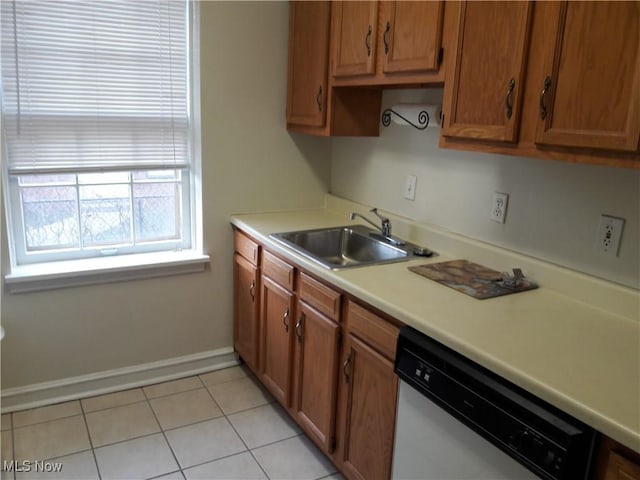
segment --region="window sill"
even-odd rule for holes
[[[190,251],[164,252],[117,256],[58,262],[52,262],[45,264],[19,266],[12,268],[11,273],[5,275],[5,285],[10,293],[22,293],[104,283],[108,283],[198,272],[203,271],[210,259],[208,255]]]

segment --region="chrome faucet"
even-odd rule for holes
[[[379,218],[381,222],[381,226],[379,226],[369,219],[361,214],[353,211],[350,215],[350,219],[353,220],[358,217],[362,219],[380,231],[382,235],[386,240],[395,245],[402,245],[406,243],[398,239],[393,238],[391,232],[391,223],[389,219],[383,216],[378,213],[377,208],[373,208],[370,212],[375,214]]]

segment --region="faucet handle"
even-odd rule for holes
[[[377,207],[372,209],[371,208],[370,212],[375,214],[382,222],[389,222],[389,219],[379,214],[378,211]]]

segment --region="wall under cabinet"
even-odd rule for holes
[[[450,231],[523,253],[628,286],[640,288],[640,171],[489,154],[463,152],[438,148],[439,128],[427,128],[423,133],[410,127],[393,125],[387,128],[382,127],[379,138],[332,138],[331,193],[407,217],[419,222],[436,224]],[[619,257],[606,256],[594,249],[599,218],[601,213],[626,218]],[[384,91],[383,108],[402,102],[441,103],[442,89]],[[488,220],[493,191],[510,193],[506,223],[501,224]],[[418,176],[415,202],[403,199],[405,178],[409,173]]]

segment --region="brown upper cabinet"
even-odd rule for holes
[[[442,135],[462,138],[493,140],[512,142],[517,140],[518,124],[524,79],[525,57],[531,22],[532,3],[519,1],[507,2],[473,1],[461,3],[455,29],[453,49],[454,61],[453,75],[447,81],[444,103],[445,119],[442,130]]]
[[[577,1],[561,2],[541,1],[537,2],[447,2],[448,14],[444,43],[446,48],[454,49],[455,60],[447,64],[443,110],[444,118],[440,141],[441,147],[634,168],[640,167],[640,2]]]
[[[441,48],[444,10],[444,1],[387,1],[383,2],[369,1],[349,1],[334,3],[331,22],[332,66],[331,71],[335,85],[385,85],[435,83],[443,81],[440,74]]]
[[[380,3],[380,18],[384,28],[381,32],[380,38],[382,42],[382,69],[383,73],[418,72],[436,72],[439,68],[441,57],[441,47],[444,6],[443,1],[395,1]]]
[[[640,132],[640,2],[551,2],[548,15],[552,30],[544,39],[544,77],[536,87],[541,91],[540,104],[540,120],[537,125],[536,140],[538,144],[630,151],[638,150]]]
[[[312,1],[308,2],[290,2],[288,81],[287,112],[287,122],[314,127],[324,127],[326,120],[328,85],[328,74],[330,3],[323,1]]]
[[[377,40],[377,21],[378,3],[374,1],[349,1],[347,2],[337,2],[334,9],[332,22],[333,26],[332,41],[334,46],[333,75],[337,77],[342,76],[366,75],[375,73],[375,64]]]
[[[326,1],[290,1],[289,7],[288,83],[287,88],[287,130],[325,136],[331,135],[342,136],[374,136],[379,134],[379,116],[382,93],[380,89],[354,89],[350,88],[334,89],[329,77],[330,29],[331,10],[339,4]]]

